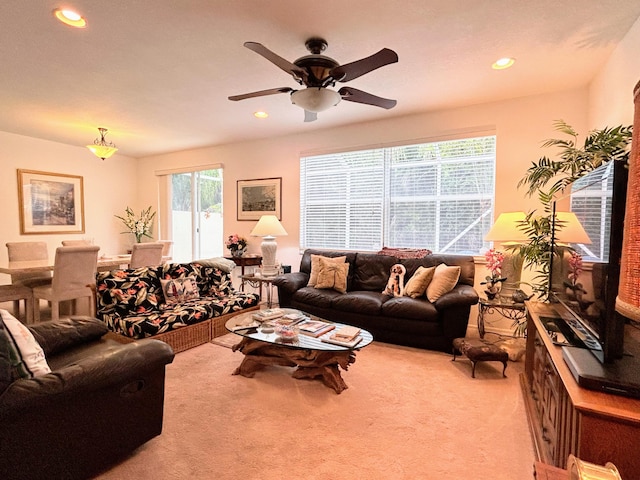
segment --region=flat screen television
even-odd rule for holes
[[[589,301],[579,301],[572,290],[553,280],[553,268],[549,276],[550,301],[559,303],[557,310],[562,318],[560,330],[563,334],[563,356],[578,384],[586,388],[640,398],[640,342],[625,333],[626,318],[615,310],[615,303],[618,292],[628,177],[628,170],[624,162],[614,161],[612,166],[605,165],[584,176],[573,190],[588,188],[596,182],[600,183],[608,180],[606,176],[613,175],[611,196],[603,207],[604,230],[598,227],[600,238],[593,243],[606,242],[608,254],[603,261],[594,261],[592,272],[592,294],[587,297]],[[562,253],[552,240],[552,257]],[[584,222],[588,231],[588,217]]]
[[[585,348],[589,348],[599,361],[607,363],[623,356],[624,332],[625,318],[615,311],[615,301],[618,291],[626,197],[628,170],[623,162],[615,161],[610,164],[606,164],[584,176],[572,186],[571,194],[575,195],[579,191],[587,191],[594,185],[606,184],[612,178],[612,194],[601,207],[603,221],[597,230],[597,234],[591,233],[592,241],[595,245],[594,249],[598,249],[604,253],[593,255],[598,259],[593,261],[592,282],[585,297],[589,301],[582,301],[576,297],[575,292],[553,278],[553,269],[549,279],[550,291],[550,299],[560,303],[573,316],[583,329],[595,342],[583,341]],[[563,254],[562,247],[558,247],[552,240],[552,255],[556,259]],[[589,219],[586,218],[581,221],[589,234]],[[602,202],[601,198],[592,197],[591,203]],[[588,261],[590,256],[578,250]],[[552,230],[552,239],[556,237],[556,233]],[[603,251],[607,244],[609,251]]]

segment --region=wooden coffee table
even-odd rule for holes
[[[270,365],[291,366],[297,367],[292,376],[297,379],[309,379],[320,378],[326,386],[332,388],[339,394],[348,387],[341,376],[340,368],[346,371],[350,364],[354,363],[356,351],[370,344],[373,340],[371,333],[363,329],[360,331],[361,340],[355,347],[351,348],[324,342],[319,338],[301,334],[293,341],[284,341],[279,338],[276,333],[262,333],[259,328],[236,330],[237,325],[245,325],[251,319],[254,312],[247,312],[236,316],[227,321],[225,326],[229,331],[242,336],[241,342],[232,347],[232,351],[241,351],[245,356],[243,361],[233,374],[252,378],[258,370]],[[307,315],[314,320],[319,320],[334,324],[337,329],[346,325],[334,322],[329,322],[315,316]],[[295,310],[281,309],[286,312],[294,312]],[[331,335],[332,331],[324,335]]]

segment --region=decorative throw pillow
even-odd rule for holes
[[[326,257],[319,257],[319,268],[315,285],[315,288],[320,289],[333,289],[341,293],[346,293],[347,285],[347,279],[349,267],[349,263],[337,263]]]
[[[196,299],[200,297],[198,287],[196,281],[193,277],[188,276],[183,278],[169,279],[161,279],[162,288],[166,304],[171,305],[177,304]]]
[[[403,295],[404,287],[404,278],[406,274],[406,268],[401,264],[395,264],[391,267],[390,274],[385,290],[381,293],[392,296],[399,297]]]
[[[311,268],[310,277],[307,286],[315,286],[317,282],[317,278],[320,267],[320,263],[319,262],[321,258],[326,260],[330,262],[339,263],[344,263],[346,260],[346,256],[334,257],[326,257],[321,255],[311,254]]]
[[[433,278],[436,267],[426,267],[420,266],[408,281],[405,286],[404,295],[413,298],[418,298],[425,295],[427,289]]]
[[[35,339],[30,330],[6,310],[0,310],[0,314],[5,327],[5,332],[8,338],[12,366],[16,377],[31,378],[47,374],[52,371],[46,361],[44,351]]]
[[[396,248],[384,247],[376,253],[379,255],[395,256],[397,258],[402,259],[423,258],[427,256],[432,254],[432,250],[426,249]]]
[[[426,290],[426,296],[430,302],[434,302],[446,293],[452,290],[457,283],[460,275],[461,267],[459,266],[448,266],[444,264],[441,264],[436,267],[433,278]]]

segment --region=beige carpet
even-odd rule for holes
[[[506,379],[501,377],[500,363],[479,363],[475,379],[470,378],[470,363],[462,357],[453,362],[448,354],[375,343],[358,352],[356,362],[343,376],[350,387],[339,396],[318,381],[292,379],[290,367],[269,367],[251,379],[230,374],[242,359],[242,354],[217,345],[207,344],[179,354],[167,369],[164,431],[119,465],[102,475],[99,479],[225,479],[262,480],[393,479],[508,480],[531,479],[534,456],[518,381],[523,364],[509,362]]]
[[[211,342],[217,345],[223,346],[228,348],[232,348],[232,346],[238,343],[242,338],[241,336],[234,333],[227,333],[227,334],[214,338]]]

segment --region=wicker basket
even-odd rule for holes
[[[147,338],[163,341],[172,347],[175,354],[197,346],[201,345],[210,341],[211,327],[212,320],[209,319],[199,323],[183,327],[153,336]],[[139,340],[112,332],[108,332],[104,337],[109,339],[114,340],[120,343],[130,343]]]
[[[256,306],[203,321],[199,323],[183,327],[146,338],[150,338],[163,341],[172,347],[174,353],[178,353],[211,341],[212,339],[229,333],[225,327],[226,321],[237,315],[254,310],[258,310],[260,306]],[[112,332],[108,332],[105,337],[116,341],[120,343],[130,343],[137,340],[136,339]]]

